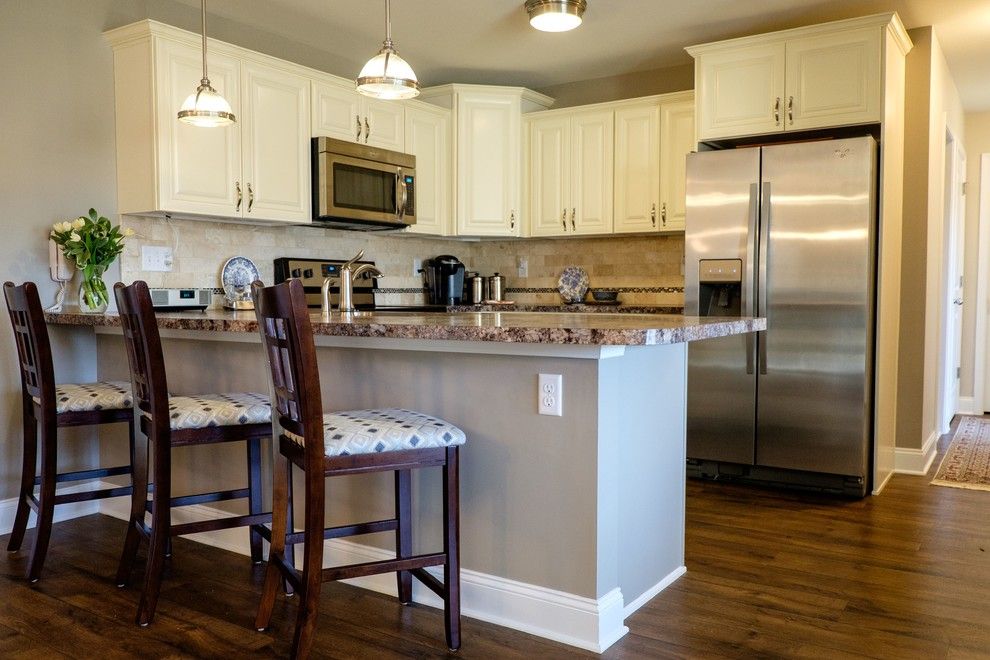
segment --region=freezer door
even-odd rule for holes
[[[758,312],[768,318],[768,331],[760,333],[758,345],[757,461],[758,465],[854,476],[866,476],[872,439],[872,363],[876,205],[876,142],[870,137],[763,147]]]
[[[699,268],[702,259],[742,260],[741,314],[749,316],[755,312],[755,234],[759,196],[760,151],[757,147],[727,151],[700,152],[688,156],[686,193],[687,205],[685,240],[685,313],[692,316],[719,312],[717,304],[700,310]],[[755,360],[755,336],[749,334],[692,342],[688,348],[687,454],[690,458],[752,465],[754,458],[756,389]]]

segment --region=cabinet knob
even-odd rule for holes
[[[789,95],[787,109],[788,119],[788,123],[793,125],[794,121],[793,111],[794,109],[794,97]]]
[[[513,210],[511,211],[510,212],[510,229],[514,229],[515,225],[515,211]]]
[[[364,118],[365,136],[364,140],[366,144],[370,136],[371,128],[367,116]]]
[[[358,143],[360,140],[363,128],[360,115],[356,116],[356,125],[357,131],[355,139]]]
[[[667,213],[666,205],[665,201],[662,205],[661,210],[661,217],[662,225],[666,227]]]
[[[247,186],[248,198],[248,202],[247,211],[250,213],[252,209],[255,196],[254,197],[254,192],[250,183],[248,183]]]
[[[572,208],[571,217],[571,224],[572,230],[576,231],[575,217],[576,215],[576,208]]]
[[[653,203],[651,209],[651,223],[653,227],[656,227],[656,216],[657,214],[656,203]]]
[[[235,181],[236,199],[236,204],[235,211],[239,213],[241,206],[243,197],[241,187],[239,181]]]
[[[781,100],[779,96],[775,100],[773,112],[775,124],[780,127],[780,102]]]
[[[562,222],[563,230],[566,231],[567,229],[567,212],[566,207],[562,212]]]

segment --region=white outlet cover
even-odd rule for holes
[[[142,270],[146,271],[161,272],[171,272],[173,264],[173,256],[171,247],[151,246],[142,246]]]
[[[562,375],[558,374],[539,374],[537,398],[538,413],[542,415],[557,416],[562,416]]]

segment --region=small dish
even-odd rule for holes
[[[617,300],[618,296],[618,290],[592,290],[592,296],[595,301],[602,302],[612,302]]]
[[[576,303],[583,300],[587,292],[589,284],[589,278],[587,272],[582,268],[575,266],[568,266],[562,272],[558,281],[558,285],[557,289],[565,303]]]
[[[242,310],[254,308],[250,296],[250,285],[256,280],[260,279],[260,273],[254,262],[244,256],[236,256],[227,260],[222,268],[221,279],[225,296],[224,306],[231,309],[238,309]]]

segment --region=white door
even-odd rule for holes
[[[571,207],[570,228],[576,234],[603,234],[612,232],[613,224],[614,113],[610,110],[575,113],[571,119],[571,182],[569,194]]]
[[[821,127],[881,122],[881,32],[876,28],[865,28],[840,33],[789,40],[786,46],[786,97],[785,109],[787,130],[803,130]]]
[[[405,151],[416,156],[415,203],[416,223],[408,229],[408,233],[442,236],[449,234],[450,194],[451,188],[450,165],[450,110],[409,105],[405,110]]]
[[[686,156],[696,149],[694,118],[694,102],[688,101],[662,104],[661,110],[660,149],[660,179],[661,194],[660,231],[683,231],[685,227],[686,207]]]
[[[363,105],[364,134],[361,142],[374,146],[397,151],[403,151],[405,142],[404,137],[404,104],[396,100],[387,101],[365,98]]]
[[[157,56],[158,114],[160,197],[156,209],[133,209],[144,211],[159,210],[219,216],[240,216],[244,183],[241,179],[241,140],[243,109],[240,105],[240,64],[236,59],[209,53],[209,73],[212,84],[230,104],[238,122],[223,128],[199,128],[177,120],[176,114],[186,97],[195,90],[202,76],[202,56],[199,48],[161,40],[157,43]]]
[[[660,113],[659,105],[655,103],[620,108],[615,111],[614,194],[614,233],[659,232],[660,192],[660,154],[659,135]]]
[[[529,212],[530,236],[557,236],[574,233],[569,223],[571,151],[570,117],[566,115],[556,115],[549,117],[534,119],[529,123],[529,189],[530,207]]]
[[[243,68],[243,112],[242,125],[243,147],[243,174],[245,186],[245,201],[242,212],[245,219],[280,220],[291,222],[307,222],[311,220],[310,139],[310,82],[305,78],[253,63],[244,63]]]
[[[467,236],[520,236],[519,198],[521,141],[521,102],[518,94],[466,93],[458,94],[456,139],[457,147],[457,234]]]
[[[962,216],[964,205],[963,188],[965,157],[957,141],[950,136],[946,142],[945,163],[944,234],[943,239],[944,287],[942,294],[944,316],[942,339],[944,343],[941,351],[943,369],[941,393],[943,398],[939,403],[941,433],[947,432],[953,417],[959,409],[963,291],[962,269],[964,261],[962,237],[964,230]]]
[[[783,122],[785,47],[783,42],[727,49],[701,55],[696,63],[699,78],[696,91],[699,140],[778,132],[783,131]]]
[[[316,81],[312,85],[312,137],[329,137],[356,142],[363,141],[364,128],[361,104],[362,98],[355,90],[336,85]]]

